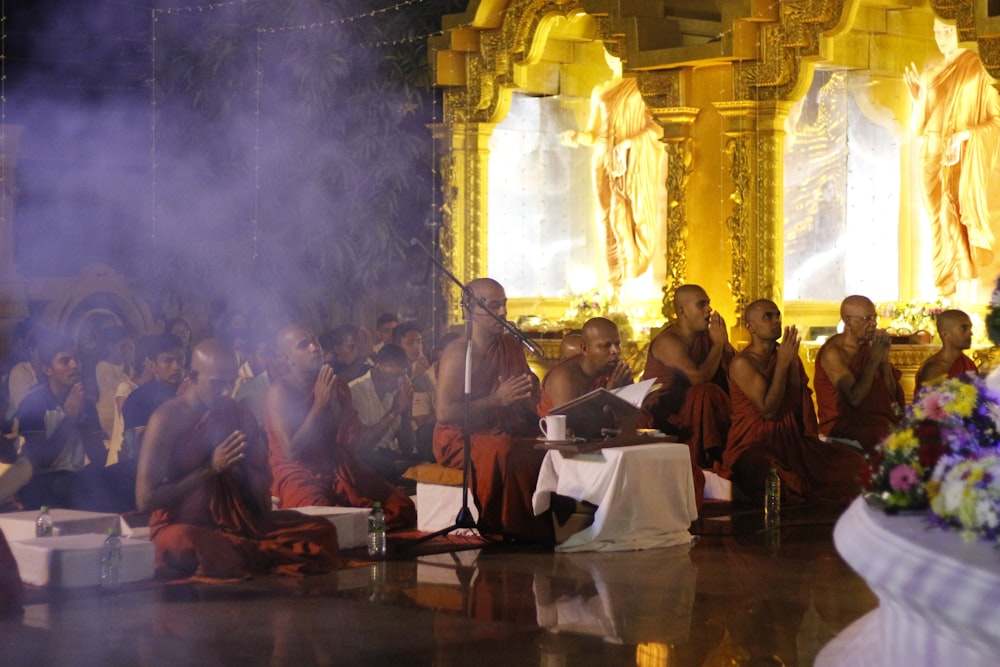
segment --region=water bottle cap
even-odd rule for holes
[[[777,471],[776,467],[772,466],[771,468],[770,466],[770,472],[772,473],[776,473]]]
[[[378,509],[381,508],[381,502],[379,501],[375,501],[372,507]]]
[[[40,510],[42,514],[43,513],[48,513],[49,509],[49,507],[47,506],[41,506]]]

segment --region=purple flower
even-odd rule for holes
[[[889,477],[890,486],[893,490],[900,491],[908,491],[920,483],[919,475],[915,469],[907,465],[900,465],[891,470]]]

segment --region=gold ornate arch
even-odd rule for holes
[[[463,281],[486,273],[486,211],[488,138],[507,110],[513,90],[521,86],[522,66],[538,58],[554,18],[570,19],[586,13],[594,23],[590,38],[602,40],[608,51],[622,59],[627,75],[635,75],[650,112],[664,130],[663,142],[669,168],[665,186],[669,203],[665,234],[668,272],[664,289],[664,313],[669,315],[669,297],[676,285],[690,280],[712,281],[689,257],[694,236],[722,237],[731,256],[723,279],[732,296],[732,311],[739,312],[753,298],[771,298],[781,305],[783,278],[783,178],[784,126],[791,104],[805,93],[817,61],[856,63],[848,52],[857,42],[838,40],[849,31],[857,39],[876,39],[879,28],[869,26],[873,13],[905,10],[909,6],[890,0],[798,0],[723,3],[714,20],[719,32],[710,39],[692,38],[694,19],[686,18],[696,4],[685,0],[638,2],[619,0],[472,0],[464,13],[443,17],[444,36],[432,40],[431,51],[437,85],[446,87],[443,122],[436,128],[443,154],[445,231],[440,242],[447,264]],[[987,0],[931,0],[932,9],[943,17],[957,19],[963,39],[977,38],[985,66],[996,76],[1000,68],[1000,18],[987,16]],[[718,160],[722,154],[728,162],[715,210],[689,197],[701,159]],[[706,70],[727,82],[709,99],[700,88]],[[458,319],[457,298],[450,312]]]

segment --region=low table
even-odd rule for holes
[[[879,597],[880,606],[846,629],[822,649],[815,664],[821,667],[845,666],[916,667],[936,665],[961,665],[965,667],[984,667],[997,664],[1000,648],[1000,556],[994,544],[963,541],[958,531],[944,531],[930,526],[923,513],[890,516],[872,508],[859,497],[838,520],[833,536],[838,551]]]
[[[538,516],[550,508],[550,495],[553,493],[597,505],[593,525],[576,533],[556,547],[556,551],[605,551],[646,549],[690,543],[691,536],[688,530],[692,521],[698,516],[688,444],[657,443],[604,449],[593,452],[577,454],[549,450],[544,458],[533,498],[533,510]]]

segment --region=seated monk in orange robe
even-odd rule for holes
[[[335,566],[338,547],[336,529],[328,521],[290,512],[272,512],[269,491],[271,476],[267,463],[267,450],[251,412],[228,397],[237,375],[237,361],[234,351],[216,339],[207,339],[194,348],[189,388],[182,395],[167,401],[154,412],[145,431],[138,466],[136,494],[139,511],[151,512],[150,533],[156,549],[156,575],[161,578],[235,579],[262,573],[300,574],[326,572]]]
[[[468,288],[475,300],[470,309],[472,327],[471,386],[468,415],[471,438],[470,456],[472,467],[470,483],[480,518],[478,528],[484,534],[548,543],[553,541],[553,529],[549,516],[534,516],[531,500],[545,452],[534,447],[538,431],[539,383],[528,366],[520,344],[514,339],[503,334],[504,328],[489,312],[502,319],[506,318],[506,295],[501,284],[487,278],[470,281]],[[447,346],[441,356],[435,406],[437,420],[433,440],[434,457],[442,465],[454,468],[464,467],[465,377],[467,340],[464,336]]]
[[[942,312],[937,316],[936,323],[939,336],[942,342],[942,349],[924,361],[915,377],[915,395],[919,392],[922,386],[945,379],[958,377],[969,372],[978,372],[977,365],[963,353],[971,347],[972,339],[972,325],[970,317],[961,310],[951,309]]]
[[[604,318],[593,318],[585,323],[582,330],[581,354],[563,361],[548,372],[543,383],[539,412],[546,416],[552,408],[570,401],[597,388],[615,389],[633,382],[630,368],[621,359],[621,341],[617,324]],[[704,498],[705,476],[702,469],[692,460],[692,468],[697,506],[700,508]],[[641,419],[643,427],[650,422],[649,414],[644,411]],[[649,401],[658,400],[652,394]]]
[[[846,439],[858,442],[866,453],[871,453],[879,442],[886,437],[903,416],[904,395],[899,382],[901,375],[890,363],[888,357],[890,342],[886,333],[877,329],[877,316],[874,305],[867,297],[855,295],[846,298],[841,304],[841,317],[844,323],[844,331],[830,338],[820,349],[815,363],[815,379],[820,433],[829,437]]]
[[[387,528],[397,528],[412,525],[416,522],[416,509],[411,499],[362,460],[358,451],[362,426],[352,402],[350,389],[323,360],[323,352],[313,332],[305,327],[291,326],[278,333],[277,343],[287,370],[285,375],[270,386],[266,399],[265,421],[270,449],[270,462],[274,477],[272,492],[279,500],[282,508],[321,506],[370,507],[379,500],[385,512]]]
[[[729,343],[726,324],[722,317],[711,309],[709,297],[698,285],[685,285],[678,288],[673,298],[677,320],[658,334],[651,343],[642,379],[656,378],[662,386],[658,401],[648,406],[653,418],[653,426],[667,433],[674,434],[689,444],[693,461],[702,468],[709,468],[721,460],[730,421],[730,403],[726,373],[735,351]]]
[[[799,340],[795,326],[782,329],[779,309],[772,301],[760,300],[749,305],[743,318],[751,337],[751,344],[734,358],[730,372],[733,419],[724,456],[723,471],[752,500],[762,503],[765,481],[772,466],[782,481],[782,499],[792,504],[804,502],[832,505],[845,505],[861,491],[860,478],[865,462],[862,454],[847,445],[823,442],[817,436],[817,424],[806,373],[798,356]]]

